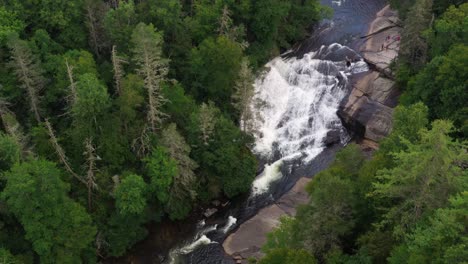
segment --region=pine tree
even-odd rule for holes
[[[418,69],[427,61],[427,48],[428,50],[427,42],[423,36],[423,31],[430,27],[432,16],[431,16],[433,0],[417,0],[416,2],[409,11],[405,22],[405,26],[402,32],[402,40],[400,49],[400,53],[405,60],[416,69]]]
[[[195,176],[194,171],[198,165],[189,156],[191,149],[189,145],[185,141],[185,140],[178,132],[175,124],[171,124],[166,128],[162,132],[161,144],[166,148],[169,155],[177,163],[177,173],[173,180],[173,184],[171,188],[171,194],[166,209],[169,213],[172,219],[182,219],[187,215],[191,208],[191,202],[196,196],[195,187]]]

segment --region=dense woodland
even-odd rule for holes
[[[398,10],[403,22],[402,41],[398,60],[393,65],[399,87],[403,93],[394,114],[394,127],[392,133],[380,143],[380,147],[370,160],[364,157],[358,145],[350,144],[338,154],[333,165],[317,175],[307,187],[311,200],[299,209],[295,218],[284,218],[279,228],[269,234],[268,241],[262,250],[267,254],[260,264],[302,264],[325,263],[343,264],[366,263],[434,263],[441,264],[468,263],[468,136],[468,4],[463,1],[434,0],[391,0],[392,6]]]
[[[309,27],[329,13],[314,0],[185,0],[0,0],[0,263],[93,263],[112,256],[121,256],[133,245],[148,234],[144,224],[184,219],[199,205],[219,197],[231,198],[249,191],[256,172],[256,160],[248,148],[253,138],[243,131],[249,124],[248,106],[252,97],[254,75],[266,61],[305,37]]]

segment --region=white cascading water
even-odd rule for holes
[[[223,227],[222,232],[225,234],[236,224],[237,220],[235,217],[231,216],[230,217],[229,215],[228,220],[225,226]]]
[[[193,251],[197,248],[201,246],[213,243],[218,243],[210,240],[206,235],[211,232],[215,231],[217,228],[217,224],[204,228],[197,233],[192,241],[180,247],[173,249],[169,252],[169,258],[168,263],[173,264],[179,264],[184,263],[180,256],[187,254]],[[203,220],[197,224],[197,227],[205,227],[205,221]]]
[[[253,195],[258,195],[267,191],[271,183],[281,178],[281,165],[283,160],[300,160],[304,165],[321,153],[325,146],[324,141],[329,131],[342,129],[341,121],[337,115],[338,106],[346,93],[344,85],[347,81],[347,75],[368,70],[367,65],[361,61],[354,63],[348,68],[344,61],[335,62],[316,58],[323,58],[341,49],[349,49],[339,44],[334,44],[329,47],[323,46],[319,51],[306,54],[300,59],[292,58],[288,60],[277,58],[267,64],[267,72],[255,81],[255,93],[251,110],[255,113],[253,121],[253,133],[255,138],[254,153],[266,160],[272,161],[273,156],[279,159],[265,166],[264,172],[254,181],[252,189]]]

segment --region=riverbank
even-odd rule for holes
[[[398,55],[400,40],[400,29],[397,13],[387,5],[377,13],[374,21],[370,24],[368,34],[364,37],[366,41],[359,50],[365,60],[370,66],[370,70],[354,80],[348,97],[343,100],[340,109],[339,114],[347,128],[356,133],[355,137],[364,149],[371,151],[378,148],[378,142],[390,133],[393,125],[393,109],[397,104],[399,92],[396,87],[391,68],[392,63]]]
[[[296,207],[301,204],[305,204],[308,200],[308,196],[305,187],[311,179],[303,177],[297,181],[294,187],[273,204],[262,209],[253,217],[241,225],[236,232],[229,235],[223,243],[223,247],[226,253],[230,255],[240,263],[247,263],[246,260],[250,257],[259,258],[263,255],[260,251],[260,247],[266,242],[266,234],[270,232],[276,227],[277,227],[282,216],[294,216],[296,212]]]
[[[376,14],[376,18],[371,22],[364,42],[359,50],[365,60],[371,65],[371,70],[353,79],[350,93],[342,102],[340,108],[340,116],[346,125],[354,131],[358,131],[357,136],[364,150],[375,150],[378,146],[378,141],[390,133],[392,126],[392,115],[398,93],[394,81],[387,76],[391,76],[390,65],[398,54],[399,44],[397,38],[399,31],[397,14],[387,6]],[[305,187],[311,179],[304,177],[297,181],[293,188],[285,194],[275,203],[262,209],[252,218],[245,222],[234,232],[227,237],[223,244],[224,251],[233,257],[236,263],[247,263],[247,259],[251,257],[256,258],[262,257],[261,247],[266,241],[266,234],[279,225],[281,216],[294,216],[298,205],[306,203],[308,199]],[[384,49],[381,48],[384,43]]]

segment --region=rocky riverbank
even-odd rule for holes
[[[273,230],[280,222],[280,217],[285,215],[290,216],[294,216],[296,212],[296,207],[301,204],[305,204],[308,200],[308,196],[305,187],[311,179],[303,177],[297,181],[294,187],[273,204],[262,209],[252,218],[248,220],[239,227],[237,231],[229,235],[224,242],[223,245],[225,252],[233,257],[237,263],[247,263],[247,258],[252,257],[259,258],[263,256],[263,255],[260,251],[261,246],[266,242],[266,234]]]
[[[390,133],[392,126],[392,114],[397,102],[398,91],[393,80],[390,65],[397,55],[399,47],[399,33],[398,18],[396,13],[387,6],[378,12],[374,21],[370,24],[368,34],[364,37],[365,41],[359,51],[372,69],[353,81],[349,95],[342,102],[339,114],[346,126],[357,133],[357,137],[364,149],[376,149],[380,140]],[[308,198],[305,188],[310,179],[304,177],[297,181],[293,188],[285,194],[275,203],[259,211],[255,216],[244,223],[233,233],[229,235],[223,243],[223,247],[226,253],[232,256],[236,263],[246,263],[249,257],[258,258],[262,256],[260,248],[266,241],[266,234],[278,226],[281,216],[294,216],[298,205],[306,203]]]
[[[343,100],[339,112],[340,116],[349,130],[354,131],[364,149],[372,150],[378,148],[378,142],[390,133],[392,128],[392,119],[393,109],[397,104],[397,100],[399,92],[393,79],[393,75],[391,68],[392,63],[398,55],[400,34],[401,29],[398,18],[397,13],[386,6],[377,15],[376,19],[371,23],[368,33],[365,37],[366,41],[359,51],[362,55],[364,59],[370,66],[371,70],[365,73],[354,81],[348,97]]]

